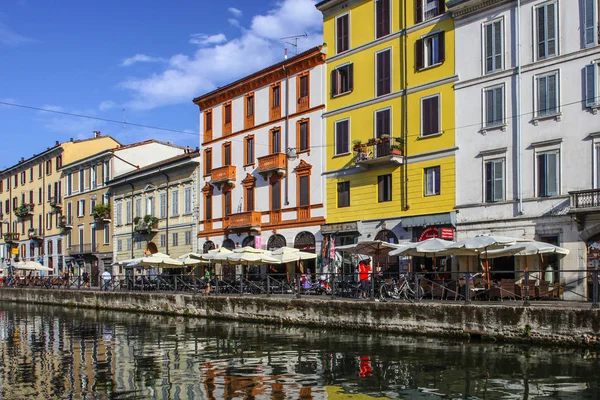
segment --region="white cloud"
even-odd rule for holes
[[[6,24],[0,23],[0,43],[4,45],[12,47],[16,47],[20,45],[37,42],[36,40],[19,34],[10,29]]]
[[[100,111],[106,111],[114,108],[118,105],[115,102],[108,100],[100,102],[99,107],[98,107]]]
[[[203,46],[208,46],[215,45],[223,43],[227,41],[227,39],[225,35],[221,33],[213,35],[209,35],[203,34],[197,33],[199,34],[192,34],[189,43],[198,45]]]
[[[127,58],[122,61],[121,66],[127,67],[139,62],[148,63],[154,63],[164,61],[162,58],[153,57],[142,54],[137,54],[133,56],[128,58]]]
[[[284,45],[280,38],[306,32],[308,37],[298,41],[299,52],[322,43],[322,15],[315,7],[316,0],[281,0],[275,8],[262,15],[253,16],[250,28],[242,29],[240,37],[221,42],[213,40],[213,44],[200,47],[192,54],[178,54],[171,57],[163,70],[142,78],[134,78],[121,82],[121,86],[132,93],[133,98],[125,107],[135,109],[150,109],[166,105],[188,103],[195,97],[220,86],[282,60]]]
[[[231,18],[228,19],[229,24],[237,28],[241,27],[240,26],[240,22],[237,19]]]
[[[242,11],[234,7],[229,7],[228,10],[228,12],[232,14],[234,17],[239,18],[243,15]]]

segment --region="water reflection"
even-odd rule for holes
[[[0,307],[0,399],[43,398],[94,399],[273,399],[468,398],[502,399],[519,398],[595,398],[598,394],[597,355],[593,350],[508,345],[467,343],[458,341],[372,334],[345,333],[322,330],[243,324],[219,321],[93,311],[65,310],[51,307],[4,304]]]

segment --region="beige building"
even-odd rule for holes
[[[64,262],[63,256],[64,246],[59,220],[64,206],[62,199],[63,190],[60,171],[63,166],[104,150],[117,147],[120,143],[109,136],[102,136],[99,132],[95,132],[91,139],[72,140],[62,143],[57,141],[54,146],[28,159],[22,158],[20,162],[0,172],[0,216],[2,237],[0,241],[0,267],[4,267],[16,260],[33,260],[40,261],[46,266],[53,269],[55,273],[61,272]]]
[[[155,163],[138,170],[116,176],[109,184],[113,199],[114,261],[124,261],[160,251],[175,258],[190,252],[197,252],[198,201],[200,172],[199,168],[200,158],[199,151],[188,151],[184,154]],[[117,266],[112,272],[117,275],[124,274],[123,266]]]
[[[99,275],[112,264],[113,254],[112,225],[112,212],[108,183],[116,174],[134,171],[163,159],[182,154],[187,150],[182,147],[153,140],[141,142],[105,150],[65,165],[61,169],[62,185],[64,193],[62,215],[58,221],[64,235],[65,253],[65,260],[72,274],[81,274],[84,270],[90,273],[92,284],[96,286]]]

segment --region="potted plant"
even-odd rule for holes
[[[33,209],[33,208],[32,204],[24,203],[14,209],[14,212],[17,217],[22,218],[26,217]]]
[[[94,208],[94,215],[95,219],[103,220],[110,219],[111,208],[109,204],[97,204]]]
[[[402,150],[401,146],[397,144],[394,144],[390,146],[390,154],[394,155],[398,155],[401,156],[402,154]]]
[[[362,150],[362,142],[360,139],[357,139],[353,140],[353,150],[356,152],[361,152]]]
[[[370,138],[367,143],[367,146],[373,146],[377,144],[377,139],[375,138]]]
[[[396,137],[395,136],[394,141],[400,145],[402,145],[404,142],[404,138],[400,137]]]
[[[379,141],[381,142],[385,142],[389,141],[390,137],[390,135],[388,134],[383,134],[379,137]]]
[[[141,217],[137,216],[136,216],[133,220],[134,225],[138,225],[139,221],[140,223]]]

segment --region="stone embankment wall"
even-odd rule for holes
[[[458,303],[427,303],[411,304],[392,302],[350,301],[344,300],[247,297],[205,297],[198,295],[167,293],[147,293],[20,289],[0,289],[0,301],[35,303],[72,307],[108,309],[128,311],[184,315],[192,317],[205,317],[284,324],[293,324],[333,328],[342,328],[437,336],[463,337],[474,336],[496,340],[561,344],[573,344],[594,345],[600,341],[600,311],[592,309],[560,306],[529,307],[488,304],[465,305]]]

